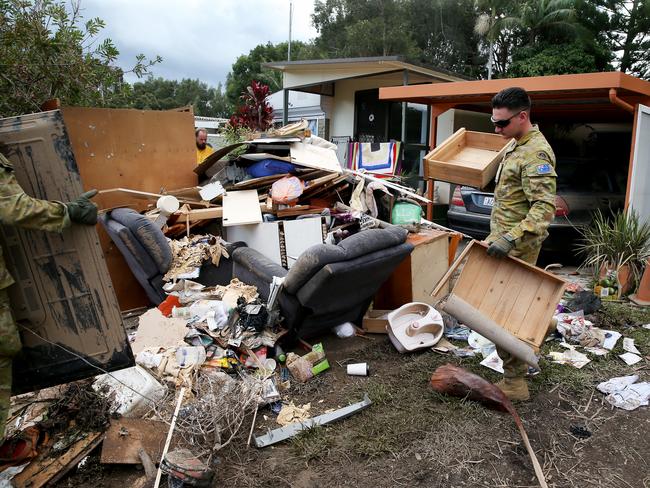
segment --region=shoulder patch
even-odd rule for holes
[[[553,174],[553,169],[551,165],[547,163],[543,164],[538,164],[536,167],[536,174],[541,175]]]
[[[543,160],[550,161],[550,158],[548,154],[544,151],[541,151],[537,153],[537,158]]]

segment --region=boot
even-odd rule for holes
[[[517,377],[513,378],[505,378],[494,385],[500,388],[507,397],[512,401],[524,401],[529,400],[530,396],[527,384],[525,377]]]

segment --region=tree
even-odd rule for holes
[[[483,74],[484,57],[479,53],[479,37],[473,30],[475,19],[477,12],[473,0],[409,0],[407,4],[407,13],[408,29],[419,51],[414,60],[439,68],[476,78]]]
[[[419,53],[408,24],[408,0],[368,0],[364,1],[350,0],[317,0],[314,5],[313,24],[319,33],[315,45],[330,57],[353,57],[402,55],[406,57],[416,57]]]
[[[230,118],[230,126],[236,131],[240,129],[248,129],[252,131],[264,131],[270,128],[273,122],[273,110],[267,100],[271,92],[269,86],[254,80],[241,95],[242,105],[238,107],[237,112]]]
[[[650,78],[650,0],[596,0],[598,7],[608,15],[610,25],[607,34],[613,50],[617,53],[617,66],[620,71],[630,73],[645,78]]]
[[[69,105],[108,106],[120,106],[127,104],[131,91],[130,85],[123,81],[124,71],[113,65],[120,53],[109,38],[93,47],[98,34],[105,25],[98,17],[82,23],[78,0],[71,3],[71,11],[67,11],[65,2],[53,0],[0,0],[0,58],[2,65],[0,72],[0,115],[7,116],[37,111],[45,100],[56,98]],[[151,66],[162,61],[160,56],[149,62],[144,55],[137,55],[134,67],[128,71],[140,76],[146,74]]]
[[[140,109],[167,110],[192,104],[195,115],[218,117],[229,117],[233,109],[227,101],[220,83],[216,88],[198,80],[184,79],[180,81],[150,77],[143,82],[138,82],[133,85],[133,92],[129,106]]]
[[[272,92],[282,89],[282,74],[277,71],[263,68],[262,64],[267,62],[282,61],[287,59],[288,44],[284,42],[275,45],[270,42],[266,44],[261,44],[252,49],[249,53],[238,57],[227,77],[226,86],[226,98],[231,105],[237,105],[242,92],[246,91],[254,79],[269,86]],[[313,44],[296,41],[292,41],[292,60],[311,59],[317,59],[322,57]]]

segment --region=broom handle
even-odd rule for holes
[[[540,484],[541,488],[548,488],[544,475],[543,471],[539,463],[535,453],[530,443],[526,432],[520,419],[515,419],[518,428],[530,458],[531,458],[536,476]]]

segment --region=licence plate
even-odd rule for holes
[[[492,207],[494,204],[494,197],[484,197],[483,200],[482,204],[485,206],[487,206]]]

